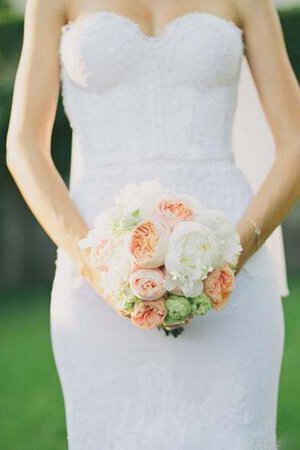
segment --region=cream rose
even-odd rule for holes
[[[165,275],[163,271],[159,269],[136,269],[130,276],[130,286],[134,295],[144,300],[151,301],[156,300],[160,298],[165,294],[166,290],[164,284]]]
[[[212,307],[217,310],[220,310],[224,308],[228,301],[229,297],[233,290],[235,284],[235,280],[234,273],[227,264],[221,268],[215,270],[208,274],[207,278],[203,280],[204,289],[204,293],[211,299],[212,303]]]
[[[183,196],[181,197],[177,197],[166,199],[159,201],[157,208],[157,214],[160,219],[172,230],[176,227],[177,224],[183,221],[195,220],[196,213],[195,209],[192,204],[191,200],[189,200]]]

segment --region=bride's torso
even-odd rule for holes
[[[63,26],[60,45],[62,89],[64,106],[73,132],[71,179],[71,194],[88,221],[92,221],[99,211],[111,206],[115,194],[125,183],[158,177],[165,184],[184,192],[196,195],[208,206],[221,207],[236,221],[249,200],[251,193],[249,184],[235,164],[231,144],[233,120],[236,108],[237,92],[244,46],[242,30],[231,21],[209,13],[193,12],[182,15],[168,24],[162,33],[155,37],[146,35],[138,24],[126,17],[113,12],[101,11],[89,15],[82,19]]]

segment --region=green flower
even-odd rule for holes
[[[135,296],[132,291],[129,284],[128,284],[124,286],[119,295],[118,301],[118,305],[120,309],[130,314],[133,310],[135,303],[140,303],[142,300]]]
[[[112,222],[112,229],[114,234],[121,234],[126,233],[132,231],[135,227],[140,221],[140,213],[138,209],[133,211],[123,211],[120,207],[117,214],[113,219]]]
[[[203,293],[202,294],[196,297],[190,298],[190,300],[192,303],[192,310],[193,314],[198,315],[204,315],[211,309],[212,305],[210,298]]]
[[[186,321],[186,319],[187,318],[178,320],[170,318],[170,317],[171,316],[167,315],[163,322],[163,325],[166,326],[180,325],[184,325]]]
[[[192,311],[192,307],[190,301],[186,297],[182,296],[178,296],[174,294],[170,294],[166,301],[166,305],[168,314],[165,320],[168,324],[175,323],[184,323],[186,318]]]

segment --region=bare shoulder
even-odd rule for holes
[[[239,16],[240,22],[245,31],[248,29],[267,25],[274,29],[275,28],[279,29],[279,20],[277,11],[273,0],[234,0],[234,5]]]
[[[47,20],[53,24],[54,23],[61,24],[65,22],[68,16],[69,6],[70,0],[27,0],[26,4],[25,15],[25,21],[30,22],[30,25],[34,25],[40,21],[45,22],[43,21]]]
[[[240,10],[243,13],[254,14],[258,11],[265,8],[268,8],[274,4],[273,0],[234,0],[236,8]]]

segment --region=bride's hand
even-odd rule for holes
[[[252,227],[249,227],[249,223],[248,225],[243,219],[236,227],[238,233],[240,237],[240,242],[243,248],[237,263],[235,267],[235,275],[237,275],[241,270],[250,257],[258,250],[258,248],[255,234]]]
[[[91,253],[90,255],[91,250],[88,248],[81,251],[81,264],[79,268],[80,275],[86,280],[99,296],[103,298],[106,302],[118,312],[120,313],[116,305],[115,299],[113,296],[109,296],[106,292],[106,295],[101,285],[101,271],[95,268],[91,261]]]
[[[80,275],[91,285],[98,294],[102,296],[103,294],[102,290],[100,285],[99,274],[95,269],[90,266],[83,266],[80,271]]]
[[[101,296],[103,296],[103,291],[101,287],[100,279],[100,275],[98,270],[94,268],[90,261],[90,249],[86,249],[82,251],[82,263],[79,269],[80,275],[80,276],[84,278],[97,293]]]

